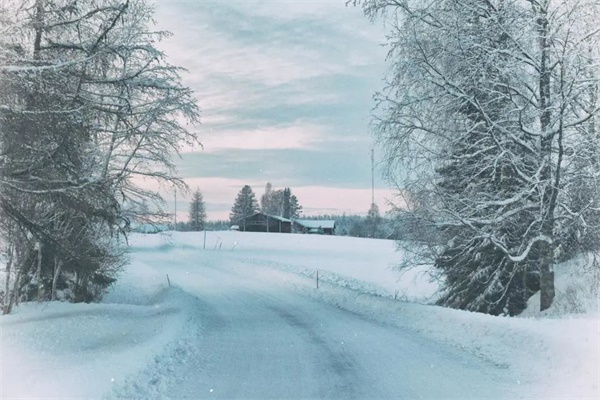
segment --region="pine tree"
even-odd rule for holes
[[[191,231],[199,231],[204,230],[206,222],[206,212],[205,205],[201,191],[198,189],[194,192],[190,206],[189,218],[188,229]]]
[[[291,189],[289,188],[285,188],[283,192],[283,211],[282,216],[287,219],[291,218]]]
[[[295,195],[291,195],[290,200],[290,218],[295,219],[299,218],[302,210],[302,206],[300,205],[298,200],[296,196]]]
[[[247,185],[245,185],[238,194],[230,214],[230,220],[232,224],[239,224],[241,221],[241,230],[246,231],[246,218],[258,212],[259,210],[259,206],[254,193],[251,187]]]

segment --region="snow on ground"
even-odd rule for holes
[[[588,315],[591,317],[597,316],[600,312],[600,267],[593,267],[594,261],[600,262],[600,260],[594,260],[593,255],[582,255],[573,260],[559,264],[554,267],[555,275],[555,283],[556,297],[551,307],[543,312],[539,313],[540,299],[539,292],[529,299],[527,309],[519,316],[524,317],[552,317],[557,318],[567,316],[583,316]]]
[[[157,235],[134,236],[130,239],[132,248],[138,250],[158,247],[163,248],[195,249],[202,248],[229,253],[228,257],[238,258],[257,265],[268,265],[291,272],[315,278],[317,269],[321,281],[376,295],[395,297],[414,302],[427,303],[434,297],[439,287],[436,282],[431,281],[426,268],[416,268],[401,274],[393,268],[401,262],[401,256],[396,250],[395,241],[388,240],[333,236],[294,234],[255,233],[231,231],[208,232],[204,241],[204,232],[173,232]]]
[[[192,363],[208,350],[202,348],[204,316],[197,309],[206,309],[201,296],[211,290],[210,282],[201,282],[209,267],[214,279],[232,274],[259,293],[265,288],[279,288],[349,311],[362,318],[417,333],[437,343],[445,343],[519,376],[515,385],[522,387],[521,396],[542,398],[600,398],[600,320],[590,300],[593,290],[579,299],[589,312],[558,318],[562,305],[555,310],[552,318],[529,311],[529,317],[503,318],[393,300],[396,293],[422,303],[435,294],[438,286],[429,282],[423,270],[401,278],[389,268],[399,261],[393,241],[305,235],[289,235],[231,232],[208,232],[204,247],[204,233],[170,233],[131,236],[131,264],[102,304],[27,304],[17,308],[15,315],[0,317],[0,398],[46,397],[65,398],[154,398],[167,396],[182,363]],[[557,305],[562,303],[570,285],[583,285],[586,281],[572,278],[557,267]],[[316,270],[320,270],[321,286],[315,289]],[[170,274],[175,287],[168,288],[166,274]]]
[[[316,290],[308,283],[287,278],[297,289],[323,301],[354,312],[364,317],[386,322],[402,328],[412,329],[438,340],[445,342],[486,359],[501,368],[511,368],[520,376],[518,383],[530,397],[563,399],[584,398],[600,398],[600,319],[596,316],[562,319],[546,319],[498,317],[452,309],[395,301],[391,299],[350,292],[334,286],[326,286]]]
[[[178,290],[168,290],[164,275],[134,260],[120,282],[102,304],[30,303],[17,307],[13,315],[0,317],[0,398],[96,398],[118,386],[126,386],[129,377],[144,369],[168,349],[174,348],[185,339],[186,312],[189,308],[190,297]]]
[[[434,297],[438,288],[435,282],[430,282],[425,270],[400,275],[391,268],[400,261],[393,241],[310,235],[287,235],[235,232],[208,232],[206,239],[206,250],[245,262],[269,280],[288,283],[301,292],[364,316],[421,332],[483,357],[502,367],[517,369],[523,376],[523,384],[529,384],[533,395],[543,398],[600,398],[600,317],[598,313],[598,290],[590,280],[589,272],[562,264],[557,266],[557,296],[553,315],[563,315],[562,319],[541,318],[538,312],[532,311],[536,305],[533,297],[525,318],[496,317],[475,313],[396,301],[390,298],[398,291],[409,300],[423,302]],[[186,249],[199,249],[204,247],[204,233],[171,233],[163,235],[132,239],[133,248],[156,247]],[[582,307],[574,309],[566,306],[573,303],[574,290],[579,293],[575,302]],[[320,272],[321,289],[315,290],[317,268]]]

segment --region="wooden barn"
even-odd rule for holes
[[[256,232],[287,233],[291,233],[292,229],[292,221],[282,217],[269,215],[259,212],[245,218],[233,222],[235,225],[239,226],[239,231]]]
[[[301,219],[297,219],[293,221],[294,223],[294,231],[302,233],[316,234],[335,235],[335,220],[315,220]]]

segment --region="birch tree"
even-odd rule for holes
[[[450,306],[492,313],[519,313],[530,295],[539,289],[541,293],[541,310],[549,308],[554,296],[553,264],[571,252],[564,247],[587,243],[587,250],[596,250],[598,209],[595,198],[586,191],[598,188],[598,169],[593,166],[599,155],[594,120],[598,112],[598,19],[600,5],[599,1],[506,0],[486,1],[430,0],[425,2],[406,0],[356,0],[370,18],[384,17],[391,28],[389,59],[392,66],[386,90],[377,95],[377,110],[374,123],[376,135],[386,154],[388,178],[402,191],[425,201],[418,210],[427,210],[427,218],[440,234],[434,255],[434,263],[445,275],[447,286],[441,302]]]

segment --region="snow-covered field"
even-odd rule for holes
[[[208,232],[204,244],[204,233],[181,233],[173,232],[162,235],[148,235],[142,240],[134,236],[131,241],[132,248],[137,251],[161,247],[165,249],[206,249],[220,252],[224,258],[242,259],[248,263],[265,266],[266,265],[316,279],[316,271],[319,270],[319,280],[363,292],[384,296],[396,296],[413,302],[428,303],[439,288],[437,283],[431,281],[425,269],[414,269],[401,274],[393,268],[402,261],[393,240],[365,239],[350,237],[292,234],[277,234],[224,231],[221,232]]]
[[[216,397],[231,371],[206,371],[207,366],[243,363],[241,359],[222,362],[213,349],[224,339],[212,331],[216,330],[226,336],[225,326],[238,323],[252,328],[255,336],[272,325],[262,326],[240,317],[253,311],[236,302],[255,299],[256,305],[269,304],[274,319],[291,323],[285,328],[292,344],[301,348],[302,340],[292,341],[296,331],[317,317],[321,328],[342,336],[333,326],[323,327],[330,320],[342,330],[386,335],[370,344],[374,350],[390,346],[390,364],[385,364],[385,354],[359,353],[365,349],[349,337],[341,341],[368,360],[361,365],[373,365],[364,375],[374,372],[377,362],[386,365],[380,378],[394,387],[396,380],[409,379],[402,397],[436,397],[443,393],[486,393],[496,387],[478,388],[472,380],[499,382],[494,396],[505,398],[600,398],[600,321],[594,292],[580,275],[557,271],[557,307],[542,316],[529,309],[527,318],[502,318],[395,300],[396,296],[423,303],[436,294],[437,285],[428,280],[424,270],[400,276],[389,267],[400,261],[392,241],[305,235],[289,235],[231,232],[209,232],[204,247],[204,233],[170,233],[131,236],[131,263],[102,304],[25,304],[12,315],[0,318],[0,398],[115,398]],[[332,374],[330,380],[350,371],[350,366],[339,362],[348,356],[317,341],[337,362],[321,366]],[[573,296],[572,287],[586,293],[575,300],[586,312],[564,315]],[[209,312],[220,304],[230,304],[226,320],[217,319]],[[298,368],[298,379],[311,371],[301,358],[287,361]],[[428,360],[427,369],[409,363],[409,359],[395,359],[396,351],[411,357],[410,363]],[[249,390],[263,390],[270,382],[243,382]],[[454,374],[469,374],[446,383],[455,368],[441,366],[459,359]],[[411,344],[392,345],[401,332]],[[400,376],[394,376],[394,363],[407,365]],[[285,360],[272,368],[290,369]],[[236,393],[237,397],[247,397],[260,392]],[[434,376],[440,382],[418,382]],[[235,356],[240,350],[232,347],[227,354]],[[320,289],[316,289],[316,270],[320,277]],[[271,341],[282,340],[279,335],[267,338]],[[221,391],[222,398],[235,393]],[[430,343],[419,351],[420,342]],[[305,353],[283,353],[297,357]],[[248,371],[245,364],[236,371]],[[173,286],[168,288],[167,273]],[[298,391],[288,395],[302,397]],[[352,389],[342,385],[339,390]]]

